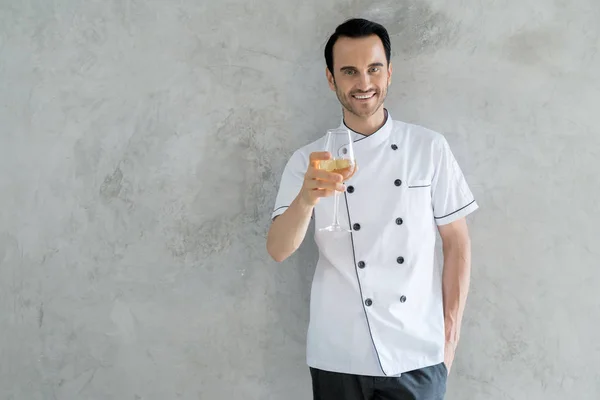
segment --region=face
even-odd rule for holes
[[[347,111],[361,118],[368,118],[381,108],[387,95],[387,88],[391,82],[392,66],[388,66],[384,46],[377,35],[361,38],[352,38],[342,37],[337,40],[333,48],[333,74],[327,69],[326,73],[331,90],[335,91],[340,102]]]

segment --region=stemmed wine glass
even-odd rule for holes
[[[354,156],[353,141],[349,128],[339,128],[331,129],[327,131],[325,147],[325,151],[327,151],[333,156],[328,160],[321,160],[319,164],[319,169],[339,174],[343,176],[343,182],[345,182],[353,176],[356,170],[356,162]],[[334,191],[334,202],[333,221],[331,225],[320,229],[320,231],[341,232],[350,232],[350,229],[342,227],[339,223],[339,191]]]

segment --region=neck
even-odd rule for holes
[[[344,122],[348,128],[355,132],[365,135],[370,135],[377,131],[385,124],[387,113],[383,105],[374,113],[374,114],[368,117],[360,117],[343,109],[343,114]]]

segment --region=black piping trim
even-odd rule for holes
[[[355,143],[371,137],[379,133],[388,122],[389,114],[386,108],[384,108],[385,114],[385,121],[381,128],[377,131],[372,134],[368,135],[363,134],[359,132],[354,131],[346,125],[345,120],[342,120],[343,125],[348,129],[362,136],[364,136],[352,142]]]
[[[466,208],[476,202],[475,201],[474,199],[473,201],[457,210],[453,212],[443,216],[439,217],[433,217],[436,219],[442,219],[454,214]]]
[[[281,206],[271,212],[274,213],[279,210],[285,208],[289,208],[289,206]],[[315,218],[314,217],[314,208],[311,214],[311,219]],[[278,215],[274,217],[273,220],[279,216],[280,215]]]
[[[422,185],[418,186],[409,186],[409,188],[422,188],[429,187],[432,185]]]
[[[353,143],[355,143],[363,140],[369,138],[369,136],[365,136],[367,135],[363,136],[363,137],[353,141]]]
[[[282,206],[280,207],[276,208],[278,209],[273,210],[271,215],[281,209],[285,208],[289,208],[289,206]],[[281,215],[278,215],[274,217],[273,216],[272,221],[273,221],[278,217]]]
[[[379,365],[383,373],[387,375],[384,370],[372,335],[368,315],[365,307],[362,290],[362,286],[359,278],[356,259],[352,228],[352,222],[350,216],[349,207],[347,199],[347,194],[348,193],[344,192],[344,197],[348,216],[348,220],[350,228],[351,229],[350,234],[352,246],[352,250],[355,269],[361,299],[361,303],[363,308],[364,313],[372,343],[376,353]]]

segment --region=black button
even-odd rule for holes
[[[398,225],[402,225],[403,223],[403,219],[401,218],[397,218],[396,220],[396,224]]]
[[[397,186],[401,186],[402,182],[400,179],[396,179],[394,182],[395,185]]]
[[[399,257],[398,256],[397,261],[399,264],[403,264],[405,260],[404,259],[403,257]]]
[[[392,144],[391,146],[392,150],[397,150],[398,148],[396,144]]]
[[[346,190],[349,193],[353,193],[354,191],[354,187],[352,186],[348,186]]]
[[[364,261],[360,261],[358,264],[358,267],[362,269],[365,267],[365,263]]]
[[[361,227],[360,224],[356,223],[354,224],[353,225],[353,229],[356,231],[360,230]]]
[[[370,299],[366,299],[365,301],[365,305],[367,306],[371,306],[372,304],[372,300]]]
[[[406,295],[405,297],[404,295],[400,297],[400,302],[403,303],[406,301]]]

